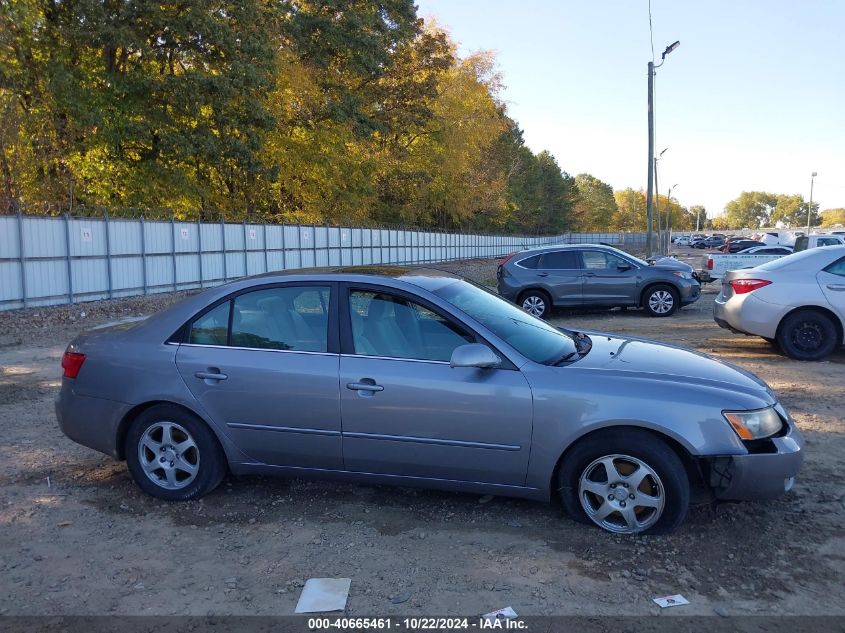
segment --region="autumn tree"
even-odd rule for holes
[[[820,215],[822,227],[826,228],[845,224],[845,208],[835,208],[833,209],[825,209]]]
[[[577,193],[576,200],[573,207],[573,225],[580,231],[604,231],[611,227],[614,216],[618,210],[617,204],[612,187],[608,184],[589,174],[583,173],[575,176],[575,182]]]

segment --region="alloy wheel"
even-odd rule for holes
[[[159,487],[170,490],[177,490],[185,487],[192,483],[199,472],[200,454],[196,441],[184,427],[174,422],[160,421],[149,426],[140,438],[138,445],[138,458],[143,471],[149,479]]]
[[[523,300],[522,305],[523,310],[536,317],[540,317],[545,313],[546,307],[545,301],[540,297],[536,295],[530,295]]]
[[[657,290],[651,294],[648,300],[649,306],[654,313],[659,314],[665,314],[671,311],[674,305],[674,299],[670,291],[664,290]]]
[[[589,518],[603,529],[616,533],[635,534],[648,529],[660,519],[665,505],[665,489],[657,473],[642,460],[628,455],[615,454],[598,458],[585,468],[579,480],[578,493],[582,507]]]

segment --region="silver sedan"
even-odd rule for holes
[[[327,478],[513,496],[546,501],[558,496],[571,517],[617,533],[668,533],[684,520],[692,489],[727,499],[772,498],[790,489],[802,463],[802,437],[768,386],[752,374],[692,351],[641,339],[555,328],[485,290],[448,273],[420,268],[353,269],[265,275],[207,290],[145,320],[92,331],[75,338],[63,358],[64,378],[56,408],[60,427],[73,440],[127,462],[129,471],[142,490],[165,500],[192,500],[213,491],[228,472]]]
[[[714,320],[722,327],[741,333],[760,336],[779,345],[788,356],[800,360],[820,360],[827,357],[842,345],[845,328],[845,246],[829,246],[806,250],[774,260],[753,268],[727,272],[723,278],[721,291],[714,304]]]

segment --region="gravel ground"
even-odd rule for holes
[[[807,437],[806,465],[793,493],[775,502],[710,504],[692,508],[685,524],[672,536],[631,538],[614,536],[568,520],[556,507],[512,499],[370,486],[260,478],[231,479],[203,501],[168,505],[142,494],[131,481],[124,465],[70,442],[57,429],[52,404],[60,383],[59,359],[68,341],[81,329],[119,317],[146,314],[181,298],[170,295],[0,313],[0,485],[3,491],[0,512],[0,614],[291,614],[305,580],[311,577],[352,577],[347,614],[477,614],[510,605],[520,614],[657,614],[652,597],[681,592],[692,604],[673,610],[678,614],[845,614],[845,495],[837,474],[845,470],[845,354],[822,363],[794,363],[760,339],[738,336],[714,326],[711,315],[716,288],[710,286],[701,301],[669,319],[650,319],[639,311],[556,313],[555,324],[658,338],[707,352],[753,371],[772,385]],[[484,283],[494,282],[495,261],[442,264]]]

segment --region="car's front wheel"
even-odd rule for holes
[[[645,310],[650,316],[659,317],[664,317],[672,315],[678,308],[679,301],[678,292],[672,286],[664,284],[660,284],[651,287],[646,290],[643,296],[642,303]]]
[[[777,342],[785,353],[793,359],[805,361],[814,361],[823,359],[833,353],[840,342],[836,325],[830,317],[816,310],[799,310],[785,317],[781,323],[777,333]]]
[[[140,488],[152,496],[171,501],[182,501],[200,498],[215,489],[221,482],[226,472],[226,460],[218,441],[206,424],[182,408],[171,405],[158,405],[146,410],[135,419],[126,437],[125,453],[130,473]]]
[[[658,534],[669,533],[679,526],[686,515],[689,504],[690,486],[686,471],[679,457],[668,445],[648,432],[628,429],[608,431],[582,441],[566,454],[559,470],[558,485],[561,501],[568,514],[581,522],[591,522],[610,532],[625,534]]]
[[[550,315],[552,307],[550,298],[545,292],[537,290],[530,290],[520,295],[519,304],[525,312],[539,318],[546,318]]]

